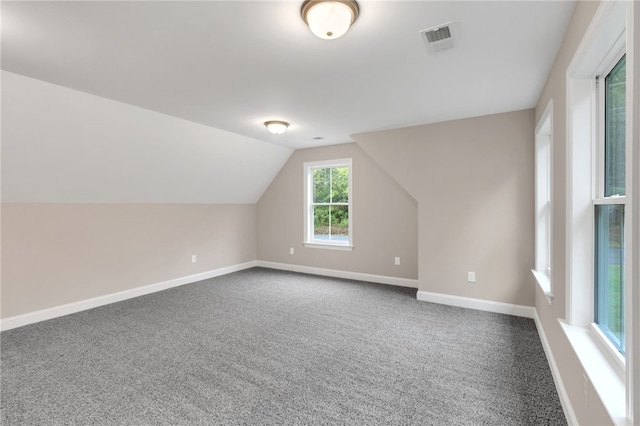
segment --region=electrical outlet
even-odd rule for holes
[[[395,265],[400,265],[400,257],[395,257],[394,261]]]
[[[290,254],[293,255],[294,253],[294,249],[292,246],[290,249]]]
[[[197,257],[196,255],[192,255],[191,259],[192,263],[196,263],[197,261]]]
[[[468,272],[467,281],[471,283],[476,282],[476,277],[475,272]]]

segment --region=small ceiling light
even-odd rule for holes
[[[289,125],[289,123],[282,121],[268,121],[264,123],[264,124],[269,132],[272,134],[276,135],[283,134],[287,129]]]
[[[335,39],[340,37],[345,34],[358,17],[359,11],[359,6],[355,0],[305,0],[302,5],[301,12],[302,18],[316,36],[323,39]]]

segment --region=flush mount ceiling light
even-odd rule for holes
[[[268,121],[264,123],[264,124],[269,132],[272,134],[276,135],[283,134],[287,129],[289,125],[289,123],[282,121]]]
[[[346,33],[349,28],[357,18],[359,13],[359,6],[355,0],[305,0],[302,5],[301,12],[302,18],[316,36],[323,39],[335,39],[340,37]]]

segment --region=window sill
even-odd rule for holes
[[[624,370],[620,370],[618,363],[612,361],[600,345],[591,327],[587,328],[570,325],[562,320],[558,320],[563,330],[580,361],[592,388],[601,400],[614,425],[629,425],[628,420],[626,416]]]
[[[354,247],[350,245],[337,244],[323,243],[318,243],[304,242],[303,245],[308,248],[323,249],[343,251],[352,251]]]
[[[539,286],[545,295],[550,305],[553,299],[553,294],[551,290],[551,284],[550,279],[548,273],[532,269],[531,271]]]

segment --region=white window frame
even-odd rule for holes
[[[640,23],[640,8],[632,2],[619,0],[601,3],[567,70],[567,123],[566,272],[566,319],[559,321],[578,357],[585,372],[585,391],[587,398],[592,386],[600,398],[614,424],[640,424],[640,337],[638,331],[638,293],[633,291],[633,278],[638,268],[637,253],[631,251],[638,248],[638,242],[630,237],[638,237],[638,230],[630,227],[638,222],[638,212],[629,208],[637,206],[638,184],[632,180],[633,173],[638,176],[639,161],[630,155],[638,150],[638,120],[635,116],[639,112],[638,93],[638,62],[634,53],[640,52],[640,45],[634,43],[635,23]],[[627,57],[627,100],[625,243],[625,316],[626,358],[620,354],[594,323],[594,201],[599,189],[598,162],[598,101],[595,78],[626,49]]]
[[[596,154],[595,163],[595,192],[593,198],[593,214],[595,215],[595,207],[603,205],[620,205],[624,206],[625,213],[624,220],[624,229],[630,228],[630,220],[628,214],[627,199],[626,195],[617,194],[609,196],[605,196],[605,177],[606,173],[605,156],[606,125],[605,120],[605,79],[626,53],[625,46],[617,46],[617,49],[613,49],[614,56],[606,62],[597,74],[597,81],[596,90],[597,102],[596,113],[597,133],[594,150]],[[591,326],[594,330],[598,341],[621,368],[624,368],[625,361],[623,357],[619,352],[615,345],[610,342],[608,337],[600,329],[593,319]],[[595,319],[596,300],[594,300],[594,311],[593,316]],[[595,240],[594,242],[594,264],[595,262]],[[625,238],[625,245],[628,245],[627,238]],[[595,230],[595,216],[593,221]],[[595,288],[595,275],[593,280]]]
[[[623,27],[622,32],[615,38],[606,52],[600,53],[600,59],[595,67],[591,65],[589,71],[581,70],[581,77],[569,81],[569,89],[571,93],[569,105],[572,110],[573,122],[571,126],[573,140],[569,143],[573,150],[568,156],[569,168],[573,174],[567,193],[572,194],[568,199],[571,203],[568,231],[568,247],[571,255],[567,257],[569,263],[567,268],[569,275],[568,281],[567,316],[570,324],[590,329],[594,340],[612,363],[619,375],[623,376],[625,362],[623,357],[604,335],[594,323],[594,243],[594,205],[601,204],[617,203],[617,199],[598,197],[603,186],[602,169],[603,145],[601,135],[603,126],[600,120],[600,96],[596,82],[596,77],[601,75],[625,53],[625,35]],[[630,225],[625,222],[625,229]],[[623,2],[618,3],[624,6]]]
[[[314,248],[347,251],[353,251],[353,166],[351,157],[341,159],[307,162],[303,163],[304,179],[304,238],[303,245],[308,248]],[[337,167],[344,167],[348,168],[348,204],[349,230],[348,241],[327,241],[314,239],[313,225],[313,171],[317,169],[328,168],[334,168]]]
[[[535,267],[532,272],[538,284],[551,304],[553,298],[551,274],[553,229],[552,224],[552,195],[553,143],[553,100],[550,100],[536,127],[535,138],[535,211],[536,216],[535,225]]]

